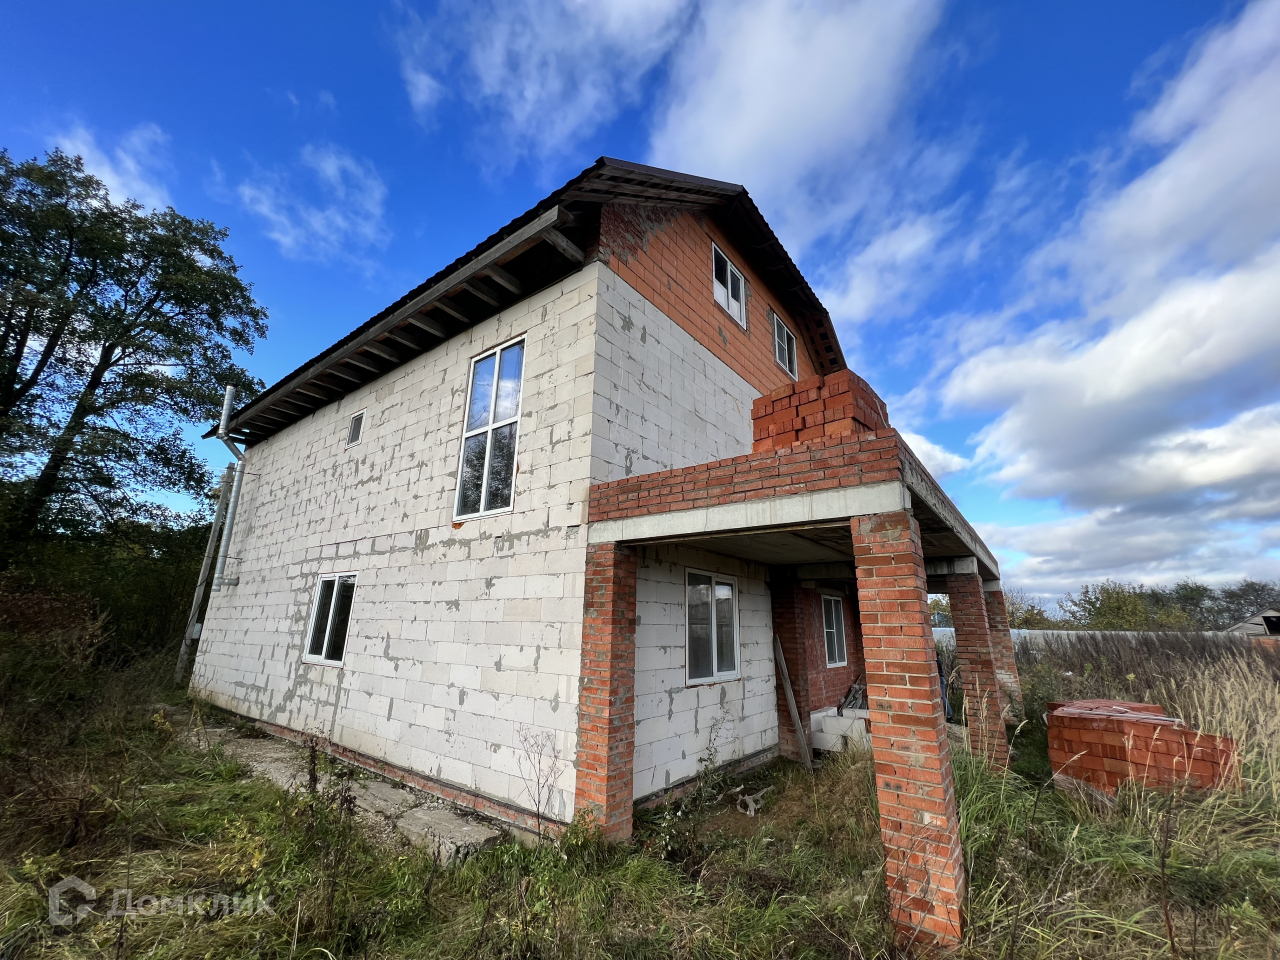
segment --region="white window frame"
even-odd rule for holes
[[[365,432],[366,409],[362,409],[352,414],[348,422],[347,440],[345,445],[347,449],[358,445],[362,442]],[[360,433],[358,438],[354,442],[350,438],[352,428],[357,418],[360,418]]]
[[[311,608],[302,642],[302,658],[305,663],[339,667],[343,666],[351,635],[352,616],[348,616],[346,632],[343,638],[342,656],[337,659],[328,659],[324,655],[330,644],[330,634],[333,624],[333,613],[339,594],[338,585],[340,581],[349,579],[353,585],[352,605],[354,610],[355,589],[358,584],[358,574],[354,571],[339,571],[320,575],[317,579],[311,601]],[[328,581],[334,581],[335,585],[329,606],[325,640],[320,654],[309,653],[313,631],[320,611],[320,600],[323,584]]]
[[[747,285],[745,277],[728,256],[713,241],[712,267],[713,297],[718,305],[743,329],[747,329]],[[741,310],[741,316],[735,316],[731,304],[728,285],[721,285],[715,276],[715,260],[717,255],[723,258],[727,265],[728,274],[726,279],[731,281],[733,276],[737,275],[741,292],[740,306]]]
[[[454,500],[454,521],[471,520],[514,512],[516,475],[518,471],[520,430],[518,424],[524,400],[523,380],[528,357],[526,336],[521,334],[473,357],[469,366],[464,395],[462,419],[462,437],[459,443],[457,465],[457,481]],[[474,436],[492,432],[498,428],[516,423],[513,459],[512,490],[511,503],[507,506],[491,510],[465,514],[459,512],[461,505],[463,470],[463,457],[467,440]],[[466,425],[475,368],[478,363],[491,356],[495,357],[494,381],[490,398],[490,411],[496,410],[497,391],[500,383],[500,355],[502,351],[521,342],[525,342],[525,355],[521,365],[520,393],[515,413],[512,417],[468,431]],[[486,443],[485,463],[481,480],[481,504],[482,508],[488,483],[492,446],[491,441]]]
[[[844,616],[844,597],[836,594],[822,594],[824,633],[824,650],[829,668],[848,666],[847,637],[847,629]],[[843,658],[831,659],[831,650],[836,647],[837,642],[844,647]],[[832,627],[828,628],[827,623],[827,615],[828,609],[834,609],[836,618]],[[830,631],[834,635],[831,647],[827,646],[827,635]]]
[[[778,314],[770,309],[770,315],[772,319],[775,361],[790,375],[793,380],[798,380],[798,341],[794,334]],[[779,356],[779,347],[790,347],[790,363],[784,362],[783,358]]]
[[[713,684],[739,679],[741,675],[740,594],[738,578],[692,567],[685,567],[683,579],[684,591],[685,628],[684,632],[686,685],[691,686]],[[706,576],[712,578],[712,601],[711,605],[712,625],[712,654],[716,669],[712,676],[695,678],[689,677],[689,667],[691,659],[689,655],[689,574]],[[731,585],[733,592],[733,635],[735,668],[731,671],[719,672],[718,667],[718,646],[716,642],[716,607],[714,595],[714,588],[717,582]]]

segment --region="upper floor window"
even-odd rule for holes
[[[350,422],[346,446],[353,446],[359,443],[362,438],[363,429],[364,411],[360,411],[352,416]]]
[[[458,519],[511,509],[516,460],[517,424],[520,409],[524,344],[522,339],[500,347],[475,359],[471,367],[460,462],[455,514]]]
[[[730,679],[737,677],[738,638],[736,602],[737,584],[734,578],[690,570],[687,574],[686,616],[687,624],[687,679],[691,683]]]
[[[827,664],[830,667],[847,665],[847,655],[843,611],[843,602],[841,597],[824,595],[822,598]]]
[[[716,302],[726,310],[741,327],[746,328],[745,282],[741,274],[715,244],[713,244],[713,283]]]
[[[343,661],[356,581],[356,574],[336,574],[322,577],[319,582],[312,612],[306,658],[339,665]]]
[[[777,361],[790,375],[793,379],[798,378],[797,351],[796,339],[794,335],[776,313],[772,313],[772,320],[774,329],[775,349],[775,356]]]

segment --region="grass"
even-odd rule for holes
[[[421,851],[381,847],[358,830],[340,782],[328,792],[285,794],[215,751],[196,751],[148,703],[186,703],[167,683],[170,654],[113,668],[64,648],[56,659],[36,645],[14,641],[0,645],[0,957],[326,957],[769,958],[897,956],[887,925],[873,765],[865,754],[831,757],[815,780],[794,764],[779,761],[749,776],[748,793],[772,786],[762,815],[748,820],[722,797],[741,782],[707,774],[689,799],[640,814],[633,846],[610,845],[580,822],[559,839],[531,847],[508,841],[461,865],[441,870]],[[962,835],[970,880],[965,957],[1272,957],[1280,902],[1280,820],[1276,784],[1280,692],[1272,665],[1246,650],[1221,650],[1135,663],[1129,650],[1094,644],[1021,653],[1029,719],[1019,731],[1017,770],[997,776],[966,757],[955,757]],[[1208,729],[1241,737],[1246,763],[1240,789],[1170,795],[1126,787],[1113,809],[1095,811],[1044,786],[1042,703],[1068,696],[1131,695],[1137,689]],[[269,897],[272,911],[213,917],[166,915],[111,917],[102,909],[65,931],[46,922],[48,886],[71,873],[102,890],[128,886],[139,896]]]

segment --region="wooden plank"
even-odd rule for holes
[[[444,279],[397,309],[366,331],[354,342],[321,357],[313,364],[259,398],[244,411],[251,416],[253,410],[268,407],[279,397],[287,396],[299,383],[304,383],[326,367],[347,358],[367,342],[383,334],[389,329],[422,310],[466,279],[483,271],[488,265],[504,262],[507,257],[535,242],[542,231],[559,223],[562,216],[561,207],[555,206],[481,253]],[[459,316],[467,324],[473,323],[470,318]]]
[[[778,635],[775,633],[773,637],[773,646],[775,658],[783,684],[785,695],[798,742],[802,762],[808,772],[813,775],[812,757],[795,699],[787,665]]]
[[[448,331],[444,324],[433,318],[419,314],[415,314],[405,318],[408,322],[441,339],[447,339],[449,335]]]
[[[469,325],[474,321],[443,298],[433,302],[431,306]]]
[[[411,335],[402,327],[393,328],[386,333],[389,338],[407,346],[416,351],[424,351],[427,346]]]
[[[325,394],[312,390],[309,385],[300,385],[294,388],[294,392],[300,393],[317,398],[323,401],[327,404],[331,398]]]
[[[344,370],[338,364],[330,367],[326,368],[325,373],[332,374],[353,382],[359,384],[364,384],[364,379]]]
[[[380,342],[372,340],[363,344],[361,349],[374,353],[393,361],[398,364],[402,361],[402,357],[391,349]]]
[[[491,264],[484,272],[489,277],[515,295],[520,295],[523,291],[523,286],[517,279],[508,272],[495,264]]]
[[[338,362],[345,362],[372,372],[379,376],[384,372],[382,367],[376,365],[371,361],[354,353],[344,357]]]
[[[542,231],[541,236],[567,258],[577,263],[582,263],[586,260],[584,252],[565,236],[552,226]]]
[[[497,298],[497,293],[477,279],[471,279],[462,284],[461,289],[466,290],[497,309],[502,305]]]

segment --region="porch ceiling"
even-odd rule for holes
[[[662,536],[634,541],[653,544],[676,544],[693,547],[763,565],[774,566],[850,563],[854,558],[850,517],[804,524]],[[922,499],[913,497],[912,510],[920,527],[924,557],[931,560],[974,555],[974,550]],[[979,569],[984,579],[998,579],[998,572],[979,555]],[[813,573],[817,579],[835,575]]]

